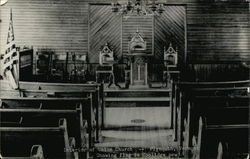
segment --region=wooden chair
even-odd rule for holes
[[[169,82],[171,80],[169,79],[179,80],[179,76],[180,72],[178,68],[178,54],[177,47],[175,50],[172,46],[172,43],[170,43],[168,48],[164,47],[164,62],[163,75],[163,79],[165,83]]]
[[[101,49],[101,51],[99,51],[99,65],[96,71],[96,82],[105,82],[105,79],[104,81],[100,81],[100,76],[105,74],[111,76],[113,76],[114,79],[114,71],[113,73],[114,67],[114,63],[116,63],[114,56],[114,52],[113,51],[109,46],[107,42]]]

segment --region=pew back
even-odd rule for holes
[[[205,155],[210,154],[214,155],[217,149],[217,146],[220,141],[225,141],[229,142],[232,148],[240,143],[235,140],[235,136],[240,136],[239,141],[247,141],[248,137],[247,131],[247,126],[249,123],[249,105],[250,101],[249,92],[249,80],[246,81],[217,82],[180,82],[175,87],[177,101],[176,102],[175,109],[178,110],[176,115],[178,120],[181,120],[176,123],[175,132],[178,136],[177,138],[181,146],[189,147],[192,146],[193,135],[194,136],[198,137],[199,123],[197,122],[200,116],[206,118],[206,126],[215,129],[208,129],[207,134],[209,131],[210,136],[206,138],[206,149],[205,153],[203,148],[201,154]],[[244,153],[240,149],[247,150],[247,145],[243,143],[243,146],[238,146],[238,150],[236,147],[234,152]],[[217,144],[216,146],[212,146],[208,149],[208,145],[214,145]],[[189,153],[185,153],[186,156],[190,157]],[[207,150],[212,150],[210,152]],[[210,142],[213,141],[214,143]]]
[[[68,130],[69,136],[74,137],[75,137],[76,141],[76,147],[80,149],[81,148],[86,148],[89,143],[88,144],[87,137],[88,139],[87,132],[87,121],[83,120],[82,113],[82,108],[83,107],[79,106],[74,110],[56,110],[34,109],[0,109],[0,113],[1,119],[0,124],[4,127],[55,127],[57,122],[60,118],[64,118],[67,120],[68,126]]]
[[[81,98],[90,97],[91,99],[91,105],[93,105],[93,108],[95,113],[94,115],[96,119],[97,130],[96,133],[96,141],[100,141],[100,127],[104,127],[104,105],[103,84],[94,83],[90,84],[81,84],[59,83],[54,83],[32,82],[24,82],[20,81],[20,87],[22,96],[27,97],[64,97],[68,98],[81,97]]]
[[[80,91],[85,90],[92,90],[97,88],[101,85],[96,83],[92,84],[79,84],[61,83],[53,83],[35,82],[29,82],[19,81],[20,89],[27,90],[51,90],[51,91],[55,90],[59,90],[66,91],[70,88],[70,90],[76,90]]]
[[[61,110],[65,111],[66,110],[76,110],[79,105],[83,106],[82,107],[82,119],[86,119],[88,124],[88,131],[89,137],[90,143],[89,141],[90,146],[93,146],[94,141],[96,140],[97,129],[96,122],[97,124],[96,119],[94,115],[94,110],[90,99],[92,98],[38,98],[22,97],[14,98],[4,97],[6,98],[1,98],[0,103],[0,107],[10,109],[39,109],[45,112],[47,109],[47,112],[51,111],[51,113],[54,112],[50,110],[52,110],[56,111]],[[45,124],[48,122],[42,122]]]
[[[75,154],[72,152],[68,150],[72,149],[70,147],[70,140],[68,136],[67,125],[66,119],[60,119],[59,122],[59,126],[57,127],[0,127],[1,139],[1,152],[3,156],[11,156],[15,157],[20,156],[30,156],[27,152],[27,150],[31,148],[33,144],[34,145],[37,144],[42,145],[44,152],[44,157],[47,158],[60,158],[71,159],[75,158]]]
[[[30,157],[26,157],[22,156],[21,158],[21,156],[15,157],[8,157],[4,156],[4,158],[0,153],[0,158],[3,159],[44,159],[43,150],[42,146],[40,145],[33,145],[31,148],[30,153]]]

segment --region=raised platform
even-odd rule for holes
[[[113,89],[109,88],[111,89],[106,89],[104,90],[105,98],[104,97],[106,107],[153,107],[157,106],[164,107],[168,107],[170,102],[171,93],[171,89],[167,88],[148,88],[140,89],[142,88],[124,89]]]
[[[107,102],[153,102],[151,101],[156,102],[160,102],[164,101],[169,102],[170,100],[170,98],[168,97],[145,97],[147,98],[143,97],[118,97],[120,98],[116,97],[106,97],[105,100]]]
[[[164,89],[169,89],[163,86],[165,85],[161,82],[151,82],[150,84],[146,85],[139,84],[137,85],[138,84],[131,85],[130,83],[129,88],[125,88],[125,83],[117,83],[121,86],[121,90],[151,90],[155,89],[159,90]],[[108,87],[108,83],[105,83],[104,85],[104,89],[107,90],[119,90],[119,87],[115,86],[117,85],[112,84],[109,89]]]

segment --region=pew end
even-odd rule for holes
[[[43,153],[43,149],[41,145],[33,145],[31,149],[31,155],[29,156],[34,157],[38,159],[43,159],[44,157]]]
[[[22,156],[27,156],[31,155],[25,151],[33,146],[38,144],[42,146],[43,152],[45,158],[57,158],[74,159],[74,154],[70,151],[67,152],[66,150],[70,150],[69,138],[68,133],[66,119],[60,119],[57,127],[0,127],[1,139],[1,145],[2,143],[1,152],[3,156],[15,157]],[[31,154],[35,154],[36,148],[41,154],[41,149],[34,147]]]
[[[21,156],[15,157],[8,157],[2,156],[0,153],[0,159],[44,159],[43,149],[41,145],[33,145],[30,152],[30,156],[28,157]]]

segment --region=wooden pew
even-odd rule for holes
[[[183,135],[184,139],[183,144],[184,147],[189,148],[193,137],[199,126],[197,122],[200,116],[206,118],[206,131],[204,139],[206,140],[201,142],[208,143],[205,145],[218,145],[219,141],[229,142],[231,147],[230,151],[242,153],[246,152],[248,149],[247,138],[248,140],[249,110],[250,96],[196,96],[191,99],[192,103],[188,103],[187,116],[184,120],[184,126]],[[206,146],[205,152],[203,148],[201,154],[206,155],[215,155],[215,146],[209,147],[211,146]],[[205,157],[212,157],[210,156],[202,156]],[[187,153],[186,156],[190,156]]]
[[[97,83],[87,84],[83,84],[61,83],[54,83],[36,82],[28,82],[20,81],[20,88],[26,90],[68,90],[66,89],[71,88],[71,90],[92,90],[92,89],[97,87],[101,85]]]
[[[201,96],[226,96],[243,95],[248,95],[250,93],[249,90],[250,87],[246,87],[248,86],[244,87],[227,87],[219,88],[215,87],[205,88],[192,88],[188,91],[192,93],[192,96],[196,95]]]
[[[90,98],[27,98],[29,97],[23,98],[22,97],[16,98],[10,98],[4,97],[6,98],[1,98],[0,102],[0,106],[3,108],[8,109],[38,109],[49,112],[51,110],[57,111],[61,110],[65,111],[66,110],[76,110],[77,106],[79,110],[79,105],[82,105],[82,118],[87,120],[88,126],[88,132],[89,136],[90,144],[89,146],[93,146],[95,139],[96,130],[95,119],[92,106],[90,103]]]
[[[199,120],[199,126],[197,132],[197,134],[193,135],[192,139],[192,143],[189,149],[191,153],[189,157],[193,159],[207,158],[228,159],[233,158],[231,159],[238,158],[246,159],[245,158],[249,157],[248,146],[248,140],[236,134],[241,134],[242,136],[242,132],[246,134],[244,135],[249,135],[248,129],[249,131],[249,124],[235,125],[210,125],[206,122],[206,118],[200,117]],[[246,147],[243,150],[242,147]]]
[[[3,109],[5,108],[0,109],[0,114],[1,118],[0,122],[1,126],[6,127],[54,127],[56,122],[57,121],[61,118],[65,118],[67,120],[68,126],[68,133],[70,137],[74,137],[76,140],[76,148],[80,150],[79,151],[81,156],[87,156],[88,145],[90,144],[90,140],[88,140],[87,127],[87,121],[83,119],[82,110],[82,106],[80,105],[74,110],[60,110],[32,109],[28,108],[24,109]]]
[[[174,139],[178,141],[180,146],[187,146],[186,144],[191,142],[192,139],[188,138],[187,137],[185,142],[183,142],[183,137],[187,136],[191,132],[187,131],[190,125],[190,121],[194,121],[194,119],[190,119],[190,112],[193,105],[190,101],[193,97],[198,95],[205,96],[209,98],[214,98],[212,97],[217,96],[217,105],[221,105],[219,103],[227,104],[229,103],[224,100],[218,98],[226,98],[234,96],[234,97],[239,96],[245,96],[249,95],[250,79],[245,81],[237,81],[215,82],[173,82],[173,102],[174,120]],[[237,109],[237,104],[243,104],[245,100],[243,99],[238,98],[238,101],[235,97],[235,99],[231,100],[231,104],[236,102],[235,109]],[[218,97],[218,96],[225,96],[223,97]],[[248,99],[244,99],[246,100],[248,103]],[[230,109],[233,109],[232,105]],[[241,111],[245,108],[241,108]],[[210,101],[206,103],[211,103]],[[246,101],[244,105],[246,106]]]
[[[191,120],[195,121],[199,115],[205,118],[204,123],[206,130],[204,134],[202,139],[205,144],[214,145],[218,145],[219,141],[223,142],[223,143],[227,142],[229,147],[229,153],[230,151],[229,157],[234,159],[233,155],[237,153],[243,153],[248,152],[248,142],[247,140],[249,136],[248,130],[249,126],[249,110],[250,96],[227,96],[229,97],[223,96],[196,96],[197,103],[194,104],[191,113]],[[215,150],[203,149],[202,150],[202,154],[206,155],[215,154]],[[191,122],[190,126],[191,132],[191,136],[197,125]],[[210,106],[206,103],[210,101]]]
[[[7,156],[3,157],[0,153],[0,158],[3,159],[44,159],[43,150],[41,145],[33,145],[30,151],[30,156],[28,157],[21,156],[15,157],[5,157]]]
[[[83,109],[88,106],[87,103],[90,99],[88,98],[41,98],[23,97],[0,97],[1,101],[0,105],[5,108],[27,108],[54,109],[75,109],[77,105],[81,104],[83,105]]]
[[[209,88],[214,87],[218,88],[233,87],[249,87],[250,85],[250,80],[245,80],[241,81],[228,81],[212,82],[187,82],[183,81],[177,82],[174,83],[183,89],[188,88],[186,89],[193,88]]]
[[[59,83],[54,83],[32,82],[22,82],[21,80],[20,84],[20,88],[22,93],[22,96],[27,97],[65,97],[69,98],[74,97],[87,97],[91,98],[91,103],[93,106],[94,111],[96,119],[96,125],[99,125],[95,128],[97,129],[96,134],[96,141],[99,142],[101,137],[100,127],[104,127],[104,105],[103,84],[94,83],[86,84],[81,84]]]
[[[93,89],[94,90],[88,89],[90,90],[22,90],[23,97],[27,97],[44,98],[89,98],[89,105],[92,105],[90,106],[93,110],[93,116],[95,117],[96,125],[99,125],[95,128],[97,129],[95,136],[96,141],[99,141],[101,136],[100,135],[100,129],[102,122],[102,114],[99,113],[103,112],[102,107],[102,106],[99,105],[99,96],[95,95],[97,94],[97,90]]]
[[[26,151],[31,148],[33,145],[38,144],[42,146],[45,159],[46,158],[53,158],[78,159],[78,152],[71,151],[75,148],[74,138],[68,138],[68,132],[66,119],[59,119],[59,126],[55,127],[0,127],[1,139],[1,155],[6,156],[14,157],[23,156],[29,156],[29,153]]]

